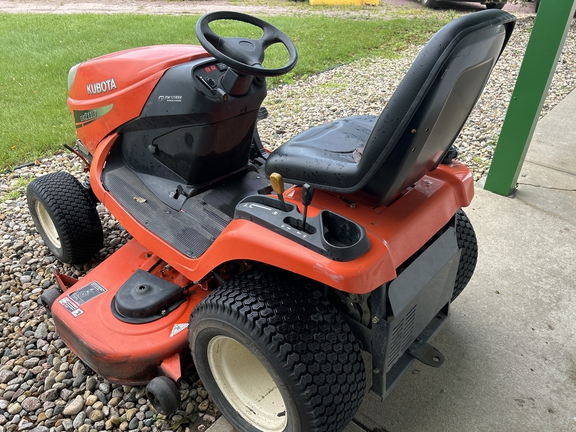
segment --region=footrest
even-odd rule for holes
[[[409,354],[421,362],[429,366],[437,368],[441,366],[444,362],[445,358],[441,352],[430,344],[418,340],[414,341],[407,351]]]

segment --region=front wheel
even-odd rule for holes
[[[190,344],[196,369],[206,389],[223,414],[238,431],[290,432],[341,431],[352,418],[364,396],[365,388],[365,370],[360,350],[349,327],[338,313],[308,280],[270,268],[241,274],[206,297],[194,310],[190,322]]]
[[[99,251],[103,243],[103,229],[93,200],[88,189],[81,185],[75,177],[65,172],[58,172],[45,175],[34,180],[27,186],[27,199],[28,207],[34,222],[45,244],[60,261],[71,264],[83,264],[93,255]]]
[[[169,415],[175,412],[180,407],[180,393],[176,383],[166,376],[158,376],[151,380],[146,387],[146,393],[150,402],[156,411],[164,415]]]

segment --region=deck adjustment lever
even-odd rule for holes
[[[287,207],[283,197],[284,189],[284,184],[283,179],[281,174],[277,173],[272,173],[270,176],[271,185],[274,191],[277,195],[279,200],[281,203],[282,211],[287,212]]]

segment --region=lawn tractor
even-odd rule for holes
[[[28,185],[28,208],[45,243],[58,260],[82,264],[102,248],[103,232],[95,206],[99,200],[133,238],[80,280],[57,274],[58,286],[42,294],[61,339],[95,372],[115,383],[146,386],[151,405],[167,416],[180,406],[179,382],[187,368],[193,365],[214,403],[238,431],[341,431],[352,418],[369,388],[384,398],[415,359],[437,368],[445,359],[429,342],[446,320],[450,306],[467,284],[476,265],[477,249],[474,231],[462,209],[472,201],[474,187],[471,172],[459,161],[453,144],[481,93],[514,28],[515,17],[497,9],[463,16],[443,27],[422,50],[380,116],[357,115],[308,129],[270,153],[263,146],[256,127],[267,90],[265,78],[287,73],[297,64],[297,49],[284,33],[261,19],[235,12],[213,12],[200,17],[195,30],[201,45],[151,46],[112,53],[74,66],[69,73],[69,105],[79,137],[75,151],[89,169],[89,186],[64,171],[40,177]],[[235,20],[260,29],[262,37],[223,37],[210,24],[222,20]],[[287,63],[277,69],[263,66],[267,48],[279,44],[286,50]]]

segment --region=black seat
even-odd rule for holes
[[[487,10],[464,16],[446,25],[425,45],[379,117],[371,116],[349,117],[307,130],[281,146],[270,155],[266,164],[266,173],[279,172],[289,183],[300,184],[307,183],[318,189],[335,192],[357,202],[376,207],[387,204],[400,192],[410,186],[428,172],[436,168],[457,137],[481,93],[497,60],[511,35],[516,19],[508,13],[500,10]]]

